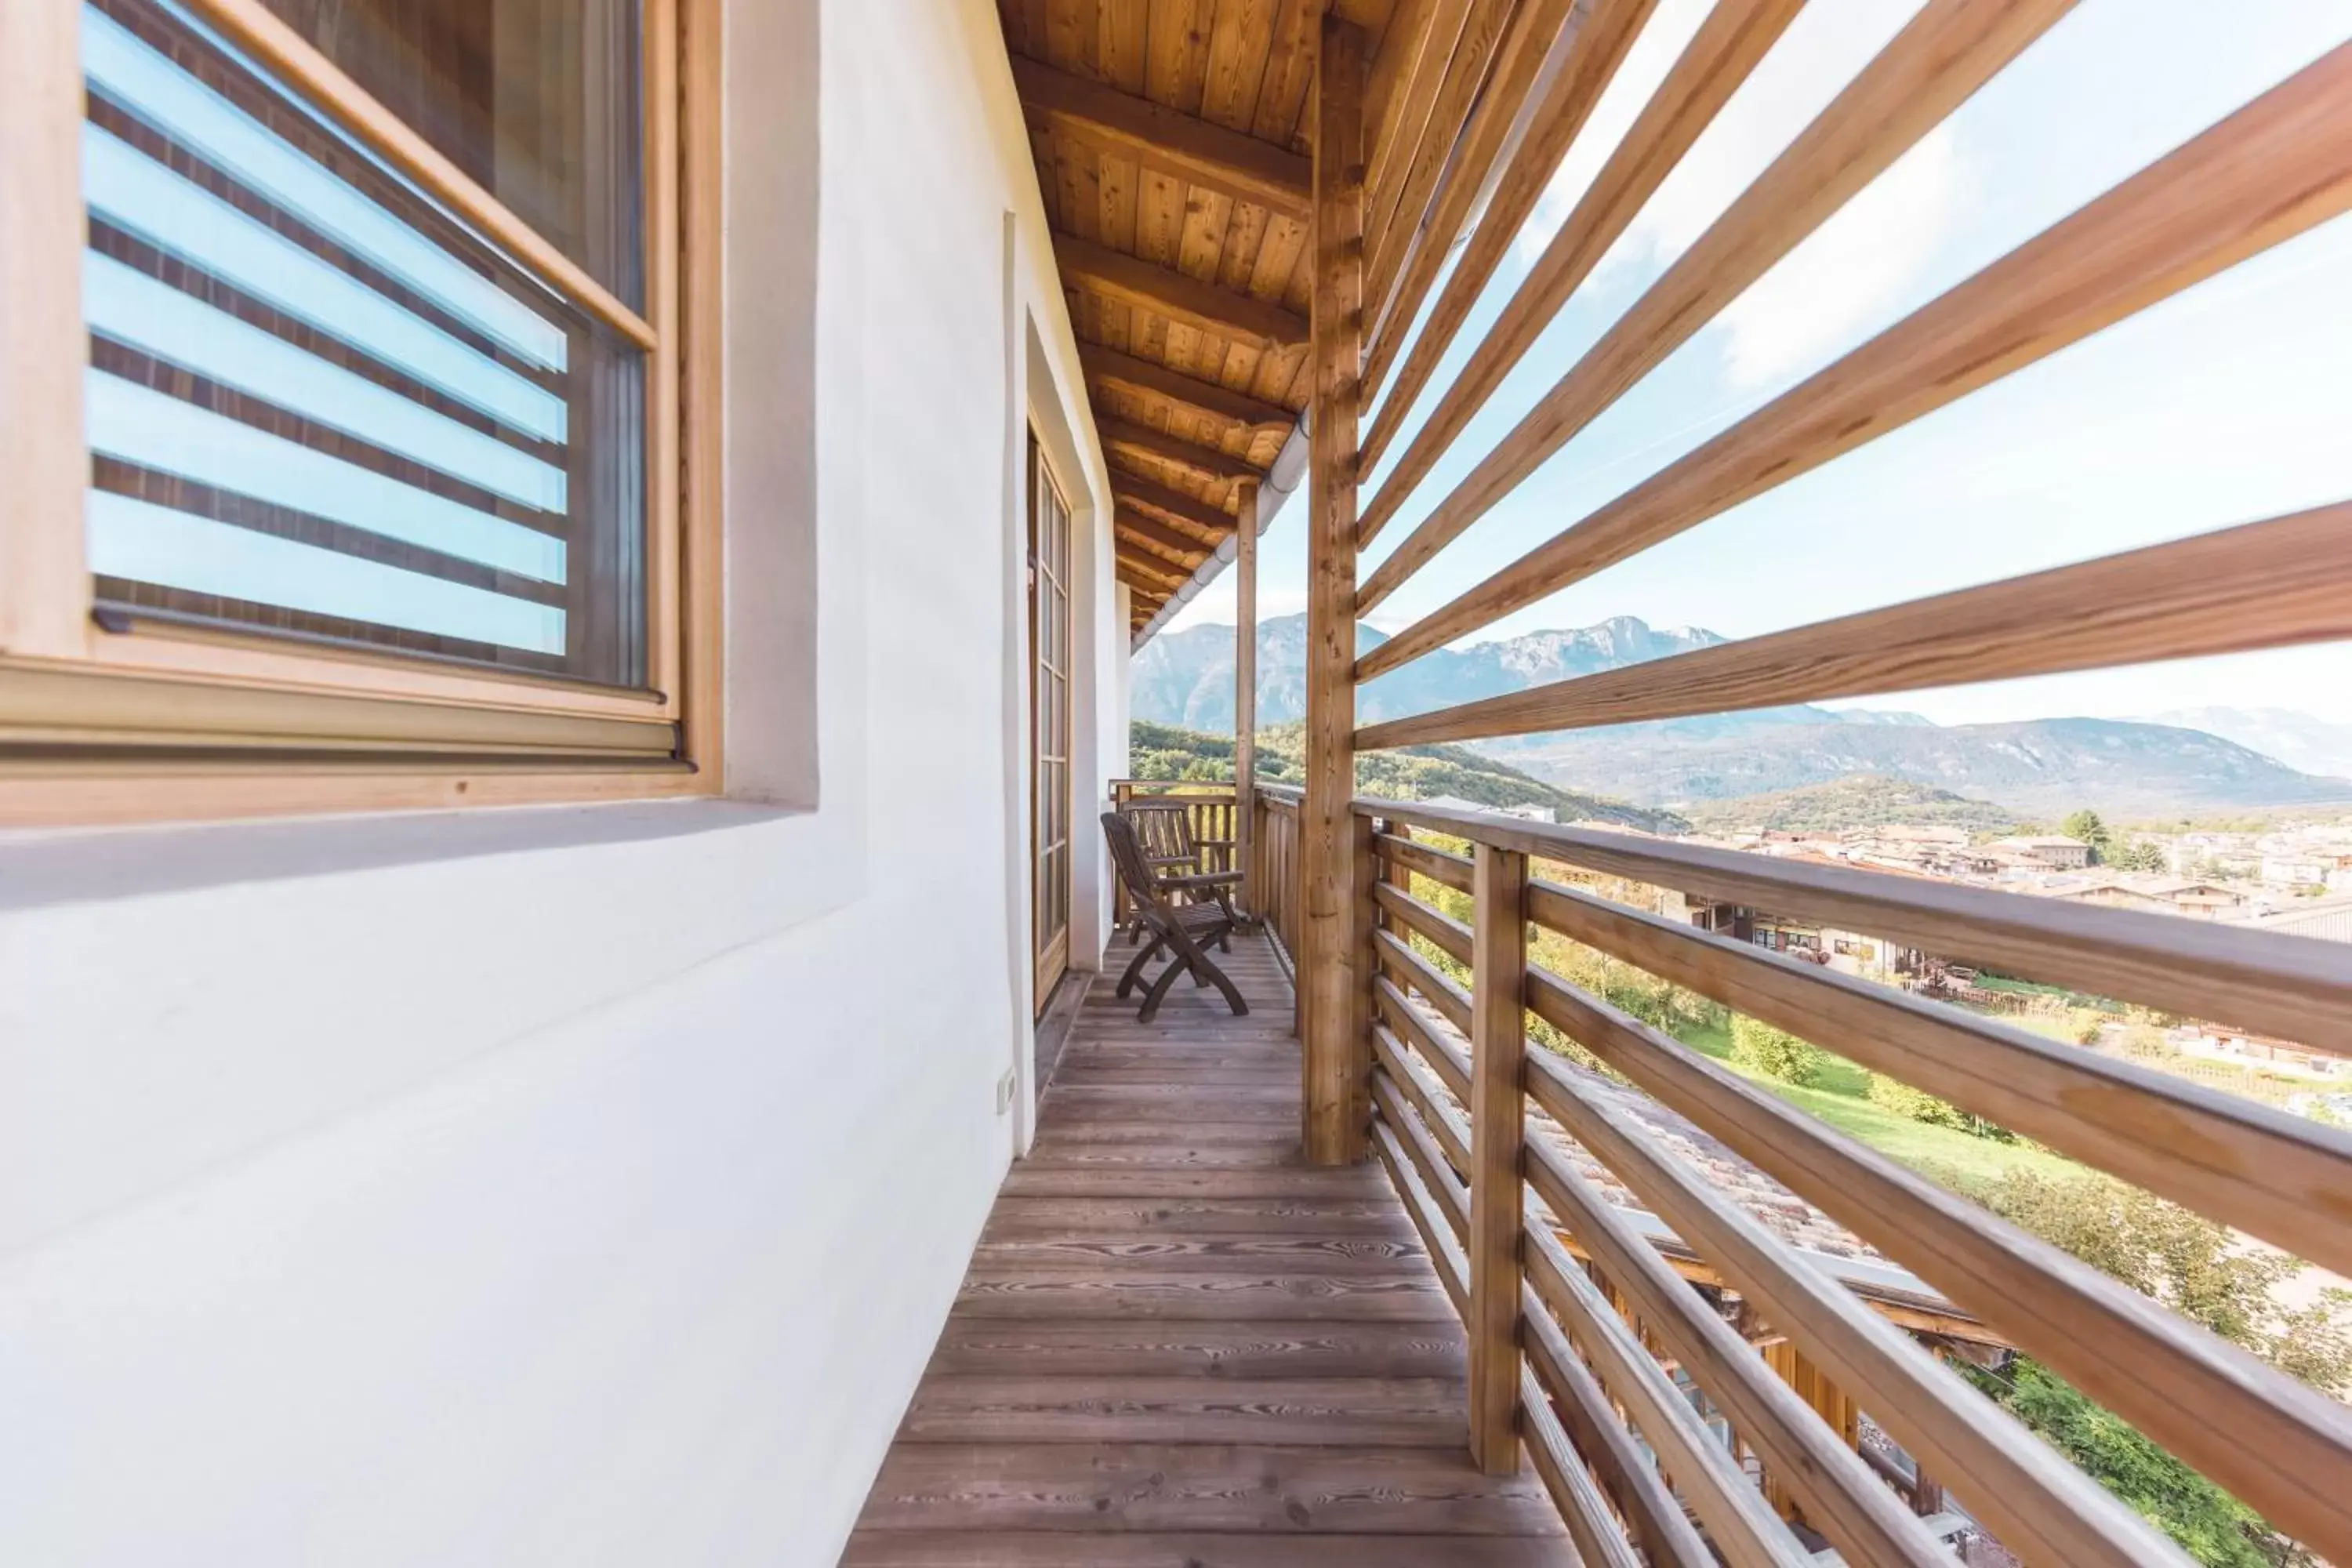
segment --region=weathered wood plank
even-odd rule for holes
[[[1112,1376],[1042,1378],[961,1375],[927,1379],[908,1408],[901,1431],[912,1442],[951,1441],[1094,1443],[1123,1441],[1186,1443],[1340,1444],[1363,1447],[1439,1446],[1462,1440],[1461,1389],[1449,1380],[1385,1378],[1216,1380],[1195,1377]]]
[[[1447,1537],[1436,1547],[1430,1539],[1407,1535],[1293,1535],[1024,1532],[1002,1531],[967,1532],[873,1531],[857,1534],[841,1561],[843,1568],[1425,1568],[1437,1560],[1455,1568],[1566,1568],[1575,1561],[1564,1541],[1551,1538],[1495,1535]]]
[[[1114,1445],[924,1443],[895,1448],[876,1482],[865,1523],[868,1529],[1062,1530],[1100,1528],[1108,1518],[1122,1532],[1179,1530],[1262,1532],[1295,1537],[1327,1532],[1550,1536],[1560,1532],[1560,1521],[1528,1479],[1481,1476],[1458,1448],[1286,1447],[1119,1442]]]
[[[1012,61],[1017,91],[1032,121],[1112,150],[1231,199],[1252,202],[1303,219],[1309,211],[1308,161],[1286,149],[1078,75],[1016,57]]]
[[[1253,1273],[1213,1273],[1172,1268],[1000,1265],[991,1255],[976,1260],[959,1294],[956,1310],[966,1315],[1064,1319],[1130,1316],[1235,1319],[1287,1318],[1409,1321],[1454,1321],[1454,1311],[1427,1266],[1400,1267],[1389,1273],[1345,1276],[1289,1273],[1267,1268]]]
[[[1243,1321],[1173,1319],[1087,1319],[1061,1321],[960,1317],[949,1321],[929,1369],[933,1375],[969,1373],[1045,1376],[1154,1375],[1215,1378],[1433,1378],[1460,1381],[1467,1364],[1458,1322],[1258,1319]]]

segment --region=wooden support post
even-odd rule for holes
[[[1253,920],[1262,918],[1263,907],[1255,857],[1255,786],[1256,691],[1255,655],[1259,481],[1248,479],[1238,485],[1235,569],[1236,604],[1234,683],[1235,732],[1235,863],[1245,871],[1243,903]]]
[[[1362,322],[1364,166],[1362,116],[1364,37],[1354,26],[1327,14],[1321,23],[1315,111],[1309,542],[1304,801],[1298,817],[1304,898],[1299,977],[1303,1017],[1304,1147],[1310,1163],[1352,1164],[1365,1154],[1369,1060],[1367,1014],[1370,981],[1354,931],[1370,904],[1370,884],[1359,881],[1358,822],[1353,816],[1358,487],[1357,457]]]
[[[1525,1120],[1526,856],[1481,844],[1475,847],[1474,945],[1472,968],[1471,1219],[1467,1251],[1470,1270],[1469,1350],[1469,1426],[1473,1458],[1487,1474],[1512,1474],[1519,1466],[1517,1413],[1521,1361],[1517,1337],[1524,1214],[1522,1163]]]

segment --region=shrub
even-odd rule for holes
[[[1732,1019],[1730,1060],[1738,1067],[1785,1082],[1801,1085],[1811,1082],[1828,1063],[1827,1053],[1789,1033],[1746,1016],[1737,1016]]]
[[[1893,1113],[1927,1124],[1943,1126],[2000,1142],[2013,1142],[2014,1136],[2008,1130],[1899,1079],[1874,1071],[1870,1073],[1867,1095],[1870,1101]]]

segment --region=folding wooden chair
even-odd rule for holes
[[[1226,862],[1232,858],[1232,841],[1195,838],[1192,805],[1181,799],[1132,800],[1121,809],[1133,824],[1147,863],[1156,879],[1181,902],[1196,902],[1204,897],[1221,906],[1233,930],[1244,923],[1232,903],[1230,889],[1244,882],[1244,872],[1234,868],[1206,869],[1202,850],[1221,847]],[[1131,944],[1139,938],[1143,926],[1139,919],[1130,918],[1125,927]],[[1230,951],[1229,935],[1218,939],[1220,950]]]
[[[1138,925],[1150,932],[1152,940],[1130,961],[1114,993],[1123,999],[1138,981],[1149,962],[1165,948],[1171,956],[1168,965],[1150,984],[1140,1006],[1139,1021],[1151,1021],[1178,973],[1191,973],[1197,984],[1215,984],[1236,1016],[1248,1014],[1245,999],[1203,951],[1211,943],[1227,942],[1236,921],[1232,908],[1220,896],[1206,902],[1177,902],[1175,895],[1199,883],[1204,892],[1225,879],[1225,872],[1190,877],[1160,875],[1151,865],[1135,824],[1126,813],[1105,812],[1100,818],[1117,873],[1127,889]]]

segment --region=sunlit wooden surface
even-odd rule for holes
[[[1007,1179],[947,1328],[843,1561],[850,1565],[1169,1564],[1519,1565],[1570,1562],[1559,1516],[1533,1474],[1480,1476],[1466,1448],[1464,1337],[1456,1316],[1380,1167],[1309,1168],[1299,1156],[1298,1058],[1288,986],[1261,936],[1218,956],[1252,1004],[1249,1016],[1234,1018],[1213,992],[1180,983],[1150,1026],[1099,978],[1083,1006],[1045,1101],[1036,1149]]]

